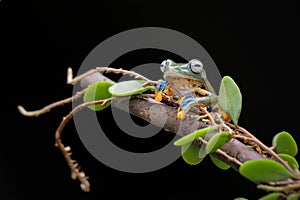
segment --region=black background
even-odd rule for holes
[[[92,199],[117,198],[128,199],[164,199],[201,198],[211,194],[210,199],[232,199],[239,196],[256,199],[266,193],[257,189],[255,185],[231,169],[223,171],[215,167],[208,159],[196,166],[188,166],[181,158],[167,167],[154,172],[142,174],[134,174],[116,171],[100,163],[87,152],[79,139],[72,122],[66,127],[63,139],[65,144],[71,145],[73,150],[73,158],[79,161],[83,169],[90,178],[91,192],[86,194],[80,190],[78,181],[71,180],[69,170],[61,154],[54,145],[54,133],[61,119],[72,108],[69,104],[36,118],[28,118],[20,115],[17,110],[17,105],[21,105],[30,110],[38,109],[48,104],[72,95],[72,87],[66,84],[66,68],[71,67],[76,71],[90,51],[104,40],[122,31],[138,27],[153,26],[168,28],[179,31],[191,37],[201,44],[211,56],[217,65],[222,76],[230,75],[240,87],[243,97],[243,108],[239,124],[254,134],[266,144],[270,146],[272,137],[279,132],[285,130],[291,133],[299,144],[299,104],[297,95],[299,83],[298,73],[299,63],[299,3],[286,2],[267,4],[252,4],[238,5],[231,3],[204,3],[180,2],[156,3],[151,1],[145,2],[56,1],[26,1],[0,0],[1,76],[2,87],[1,94],[2,104],[1,108],[2,122],[0,153],[0,195],[8,199],[38,199],[46,197]],[[166,55],[153,52],[145,52],[119,61],[123,68],[149,62],[161,62]],[[111,131],[117,130],[109,120],[109,112],[103,112],[101,119],[106,120]]]

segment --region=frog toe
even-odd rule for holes
[[[180,119],[182,119],[184,116],[184,111],[182,110],[178,112],[176,117]]]
[[[155,101],[160,102],[162,101],[162,91],[159,91],[155,93]]]

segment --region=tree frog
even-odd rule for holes
[[[177,118],[183,118],[185,113],[187,113],[189,109],[196,105],[203,106],[210,106],[215,104],[217,100],[217,96],[215,93],[213,88],[207,79],[205,70],[201,61],[197,59],[193,59],[186,63],[176,63],[169,58],[161,63],[160,67],[163,74],[164,80],[160,80],[157,86],[155,93],[155,100],[159,102],[162,101],[162,95],[165,94],[177,98],[179,105],[178,109]]]

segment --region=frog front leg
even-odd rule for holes
[[[155,92],[155,101],[161,102],[162,101],[162,97],[164,93],[165,94],[169,96],[173,95],[172,94],[172,93],[169,89],[170,86],[167,81],[163,80],[160,80],[157,86],[157,88]]]
[[[189,94],[184,97],[179,101],[179,105],[180,105],[178,109],[177,118],[183,118],[184,116],[192,107],[200,105],[204,106],[208,106],[212,105],[217,102],[217,95],[209,93],[209,95],[201,97],[197,97],[193,96],[195,95]]]

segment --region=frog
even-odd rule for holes
[[[212,86],[208,80],[204,68],[203,63],[198,59],[192,59],[186,63],[175,63],[172,59],[167,59],[160,64],[160,68],[163,74],[163,80],[159,80],[159,82],[155,91],[155,101],[160,102],[162,101],[162,96],[165,95],[177,99],[179,104],[176,117],[182,119],[185,115],[192,107],[197,106],[207,107],[211,110],[216,110],[217,104],[217,96]],[[230,120],[226,114],[224,114],[226,121]]]

